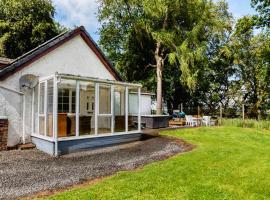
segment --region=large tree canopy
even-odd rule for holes
[[[248,111],[251,117],[259,118],[262,114],[261,112],[264,105],[265,107],[269,97],[269,72],[270,68],[269,64],[270,60],[270,39],[266,32],[262,32],[254,35],[254,29],[255,23],[253,18],[248,16],[244,17],[239,19],[236,25],[235,30],[231,38],[230,45],[232,53],[234,60],[234,64],[237,70],[238,80],[239,85],[238,90],[243,90],[243,97],[242,102],[246,104],[249,108]]]
[[[205,62],[210,55],[210,41],[218,43],[223,40],[224,34],[231,27],[230,18],[226,4],[222,1],[218,3],[214,3],[208,0],[178,0],[174,1],[164,0],[122,0],[118,1],[112,0],[100,0],[101,4],[99,11],[99,19],[102,23],[102,27],[100,30],[100,44],[110,58],[126,78],[129,81],[142,81],[148,88],[157,89],[157,111],[159,115],[161,113],[162,95],[168,100],[183,88],[180,83],[180,78],[182,84],[191,90],[195,90],[200,71],[205,69]]]
[[[259,13],[259,17],[256,19],[258,20],[257,22],[259,26],[263,26],[270,27],[270,1],[268,0],[252,0],[251,3],[252,1],[252,6],[255,7],[256,11],[260,12]]]
[[[0,0],[0,56],[12,58],[15,58],[32,49],[51,38],[57,35],[61,30],[58,24],[55,23],[53,18],[55,11],[50,0]]]

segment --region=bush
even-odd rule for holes
[[[263,120],[247,119],[243,121],[242,119],[236,118],[234,119],[222,119],[222,126],[230,126],[241,127],[252,128],[261,129],[270,130],[270,121],[268,120]]]

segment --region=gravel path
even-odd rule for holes
[[[64,155],[57,159],[49,156],[35,149],[22,151],[17,150],[2,152],[0,152],[0,199],[7,199],[16,198],[33,194],[42,191],[59,189],[68,186],[84,182],[84,181],[110,175],[120,170],[124,170],[133,169],[151,162],[164,159],[175,154],[187,150],[185,145],[168,138],[160,137],[155,137],[144,141],[140,141],[132,143],[81,152]]]

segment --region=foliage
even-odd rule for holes
[[[232,25],[231,16],[228,12],[227,4],[224,2],[215,3],[205,0],[165,1],[167,0],[153,1],[139,1],[135,0],[125,1],[101,0],[101,5],[99,11],[99,19],[102,23],[102,27],[100,30],[100,44],[110,58],[128,81],[139,81],[143,83],[147,89],[153,91],[157,89],[155,83],[159,81],[156,75],[156,70],[159,59],[162,63],[163,93],[164,99],[172,106],[176,106],[180,101],[189,100],[190,96],[189,91],[195,92],[198,82],[198,77],[207,72],[209,62],[208,58],[212,58],[218,54],[213,52],[214,47],[219,50],[219,45],[223,45],[224,37],[230,30]],[[208,44],[212,42],[211,46]]]
[[[268,120],[264,120],[246,119],[245,120],[234,118],[236,119],[222,119],[222,126],[238,127],[253,128],[259,130],[266,130],[270,131],[270,121]]]
[[[234,33],[231,37],[230,46],[233,58],[234,58],[234,66],[236,70],[235,76],[238,83],[237,89],[242,91],[238,97],[240,98],[239,100],[249,107],[248,111],[251,117],[259,118],[261,116],[262,106],[266,103],[269,96],[269,81],[268,79],[270,55],[270,39],[268,35],[262,32],[254,36],[254,30],[255,23],[252,17],[247,16],[238,20]]]
[[[53,18],[55,13],[54,8],[50,0],[0,0],[0,56],[12,58],[15,58],[38,46],[39,45],[44,42],[59,34],[62,30],[61,26],[55,23]]]
[[[257,25],[261,26],[262,27],[270,27],[270,1],[268,0],[251,0],[252,4],[252,6],[256,8],[257,9],[255,10],[259,12],[259,16],[255,16],[256,22],[257,20]]]
[[[65,192],[61,192],[47,198],[50,199],[152,199],[236,199],[269,199],[270,189],[269,190],[270,176],[269,166],[270,136],[269,131],[259,131],[255,129],[232,127],[212,127],[209,128],[183,129],[163,132],[163,134],[181,138],[191,143],[196,145],[196,149],[191,152],[178,155],[166,160],[147,165],[140,170],[132,171],[120,172],[112,177],[102,180],[97,183],[69,190]]]

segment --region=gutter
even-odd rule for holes
[[[0,89],[1,88],[6,90],[17,94],[23,96],[23,106],[22,121],[23,121],[22,123],[22,127],[23,137],[22,135],[23,144],[25,144],[25,106],[26,108],[25,102],[26,104],[25,98],[25,94],[23,92],[15,90],[11,88],[5,87],[7,86],[0,85]]]

